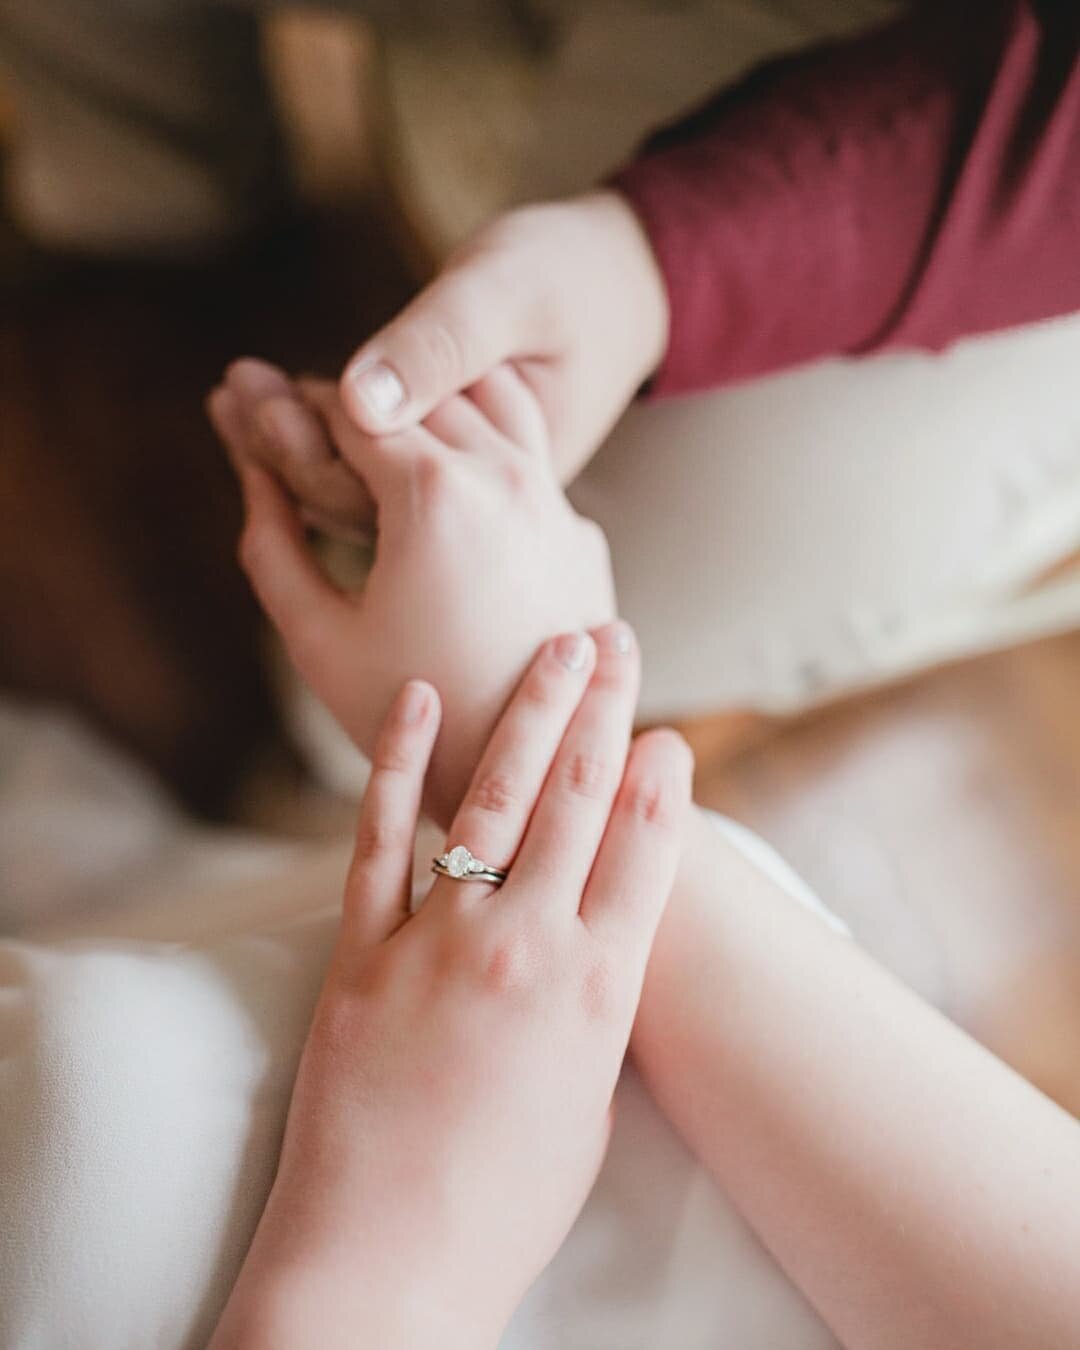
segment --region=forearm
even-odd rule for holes
[[[1080,261],[1073,222],[1080,199],[1080,140],[1075,131],[1080,101],[1080,20],[1070,0],[953,0],[948,4],[924,3],[885,29],[769,63],[657,138],[614,179],[643,220],[666,283],[670,308],[670,343],[651,389],[662,395],[720,385],[830,355],[857,354],[900,346],[939,347],[959,338],[1080,308]]]
[[[210,1346],[210,1350],[479,1350],[494,1350],[495,1342],[476,1341],[454,1336],[445,1323],[433,1322],[406,1303],[395,1308],[387,1307],[384,1295],[376,1302],[355,1306],[355,1273],[347,1268],[330,1280],[312,1279],[310,1271],[302,1270],[274,1284],[254,1285],[237,1301],[232,1302]]]
[[[840,1339],[855,1350],[1058,1348],[1074,1341],[1080,1328],[1080,1293],[1075,1278],[1075,1254],[1080,1248],[1080,1126],[873,963],[851,942],[835,936],[729,848],[703,817],[698,819],[652,957],[633,1041],[638,1062],[660,1104]]]

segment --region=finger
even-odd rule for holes
[[[336,382],[311,375],[300,375],[295,381],[295,387],[302,399],[318,412],[323,419],[328,421],[330,410],[336,405],[340,405],[340,396]]]
[[[643,976],[647,957],[676,874],[691,797],[694,758],[684,739],[671,730],[645,732],[634,744],[580,908],[581,918],[594,933],[622,944],[636,955]]]
[[[287,395],[275,394],[255,404],[252,413],[268,466],[281,479],[300,504],[332,523],[339,522],[347,528],[369,528],[374,522],[374,503],[362,480],[341,458],[332,444],[327,426],[315,410],[290,391]]]
[[[299,386],[305,398],[326,422],[331,436],[343,459],[368,484],[376,503],[411,483],[418,471],[444,461],[451,451],[424,427],[416,426],[391,435],[373,436],[359,430],[345,413],[337,388],[324,382],[302,380]]]
[[[593,677],[563,739],[538,802],[514,866],[512,877],[544,879],[552,901],[576,915],[622,776],[628,750],[639,683],[640,657],[629,626],[619,621],[596,632],[597,662]]]
[[[341,397],[349,415],[362,430],[375,434],[417,423],[446,398],[469,387],[503,359],[528,354],[539,334],[534,333],[533,305],[527,284],[507,293],[503,264],[490,253],[476,252],[440,276],[355,354],[341,379]]]
[[[240,454],[262,464],[277,476],[281,477],[273,448],[268,446],[254,415],[255,410],[264,399],[289,395],[292,390],[290,378],[277,367],[256,358],[244,357],[233,361],[227,366],[221,383],[234,399],[236,432],[233,455]]]
[[[251,410],[245,411],[243,399],[232,386],[220,385],[206,399],[206,411],[234,467],[239,472],[241,461],[250,460],[261,463],[284,482],[298,500],[304,520],[334,537],[365,540],[374,522],[374,510],[369,493],[358,476],[336,455],[326,464],[317,463],[310,445],[298,446],[298,437],[311,438],[309,427],[299,433],[282,426],[275,411],[267,422],[267,410],[282,404],[294,409],[303,409],[305,416],[316,418],[293,394],[283,395],[276,393]]]
[[[433,686],[415,679],[405,685],[394,700],[378,735],[372,760],[372,770],[359,813],[354,850],[344,892],[344,929],[366,946],[388,937],[408,916],[416,830],[424,780],[440,721],[439,698]]]
[[[479,451],[489,448],[499,440],[491,424],[477,405],[464,395],[454,395],[444,401],[431,411],[424,421],[425,428],[442,443],[453,449],[463,451]]]
[[[283,478],[288,466],[283,456],[302,464],[331,461],[338,458],[324,423],[300,398],[298,384],[277,367],[255,358],[245,357],[232,361],[225,371],[224,385],[235,396],[254,442],[271,457],[266,466]]]
[[[548,431],[539,402],[521,375],[510,364],[503,364],[492,370],[467,390],[468,396],[498,432],[515,446],[531,454],[546,455],[548,448]]]
[[[253,403],[276,394],[289,394],[292,390],[292,382],[286,373],[273,364],[254,357],[241,357],[229,363],[223,377],[224,382],[244,403]]]
[[[296,511],[272,476],[251,461],[241,461],[239,467],[246,517],[239,549],[240,561],[264,610],[277,628],[300,669],[305,669],[309,652],[341,618],[349,603],[324,575],[309,551]]]
[[[585,692],[595,663],[596,650],[592,637],[583,633],[570,633],[545,643],[517,688],[493,734],[450,829],[447,847],[462,844],[483,861],[501,868],[508,868],[520,845],[531,814],[571,717]],[[442,879],[436,885],[443,888],[460,884]]]

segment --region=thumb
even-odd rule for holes
[[[348,415],[360,429],[372,435],[399,430],[419,422],[439,403],[472,385],[502,361],[539,353],[530,350],[538,336],[530,321],[531,299],[527,286],[506,287],[504,269],[491,254],[474,254],[442,274],[354,355],[341,379],[341,398]]]

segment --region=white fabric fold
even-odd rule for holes
[[[153,793],[144,779],[65,720],[0,707],[0,807],[24,826],[0,831],[0,913],[22,936],[0,940],[0,1341],[6,1350],[191,1350],[204,1345],[245,1252],[271,1182],[295,1067],[333,938],[347,845],[304,849],[192,827]],[[564,1247],[527,1297],[506,1335],[503,1350],[825,1350],[832,1338],[659,1113],[630,1067],[618,1087],[615,1135],[598,1184]],[[718,827],[796,899],[835,923],[802,882],[754,834],[720,819]],[[93,819],[96,843],[75,825]]]

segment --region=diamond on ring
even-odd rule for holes
[[[507,878],[507,872],[503,869],[497,868],[483,862],[475,857],[468,848],[462,845],[457,845],[432,861],[432,870],[439,874],[458,881],[486,881],[500,886]]]
[[[447,873],[456,879],[460,879],[473,870],[473,865],[476,861],[470,851],[462,845],[457,845],[445,855]]]

